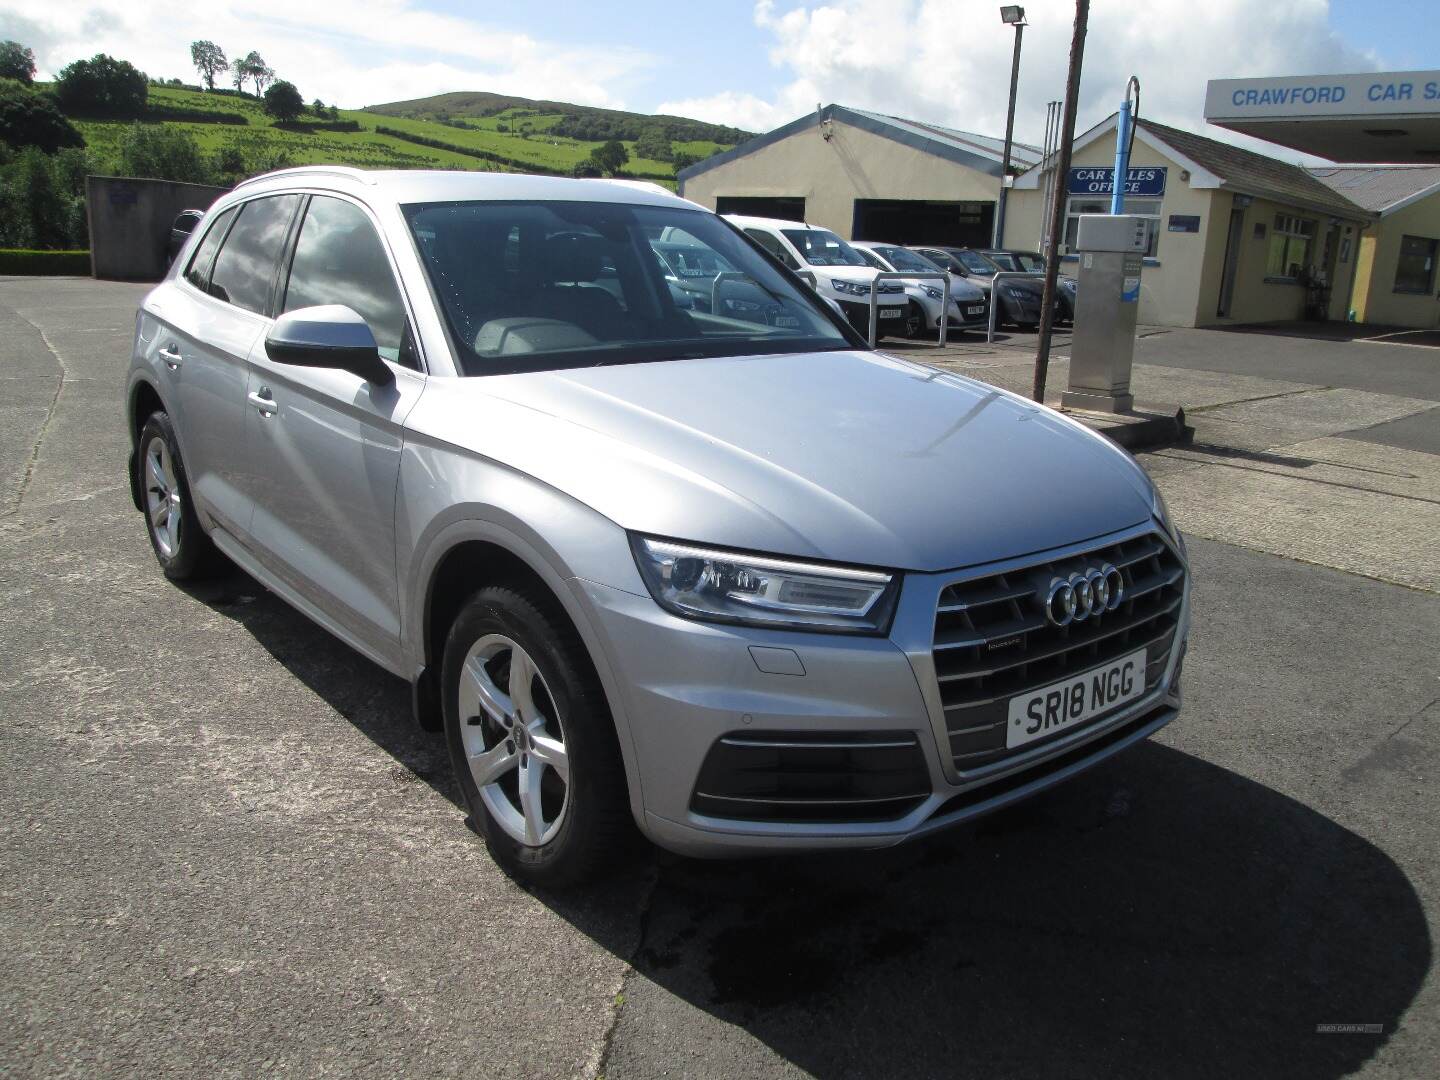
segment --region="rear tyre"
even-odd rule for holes
[[[584,646],[568,623],[538,591],[496,586],[481,589],[467,601],[450,629],[443,658],[442,685],[445,733],[455,775],[473,822],[496,862],[514,877],[531,884],[560,888],[593,876],[620,857],[633,832],[624,772],[612,719]]]
[[[152,548],[165,576],[176,581],[190,580],[213,572],[224,562],[203,530],[194,509],[184,464],[171,420],[164,411],[157,411],[148,417],[140,433],[136,458],[137,482]]]

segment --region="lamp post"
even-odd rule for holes
[[[1023,30],[1027,23],[1025,19],[1025,8],[1017,5],[1005,5],[1000,8],[1002,23],[1013,26],[1015,30],[1007,118],[1002,163],[1001,184],[996,214],[993,244],[998,248],[1003,246],[1005,217],[1008,192],[1006,182],[1009,176],[1011,160],[1014,121]]]

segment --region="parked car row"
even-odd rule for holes
[[[821,296],[833,301],[855,328],[868,334],[870,291],[877,273],[948,274],[951,297],[946,325],[959,331],[986,327],[991,302],[997,303],[996,324],[1032,328],[1039,325],[1043,294],[1044,259],[1039,253],[999,249],[987,250],[941,245],[905,246],[873,241],[846,241],[829,230],[806,223],[736,215],[724,216],[783,264],[809,282]],[[914,337],[939,328],[944,297],[943,281],[882,281],[878,288],[877,335]],[[1063,322],[1074,321],[1075,279],[1062,276],[1057,292],[1056,319]],[[998,296],[993,285],[996,273],[1025,274],[1025,279],[1001,279]]]

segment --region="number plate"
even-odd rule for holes
[[[984,306],[972,306],[966,308],[966,313],[971,316],[981,316],[985,314],[985,310]]]
[[[1012,749],[1067,728],[1073,728],[1120,705],[1141,697],[1145,690],[1146,650],[1142,649],[1101,667],[1010,699],[1008,714],[1006,747]]]
[[[896,308],[878,308],[878,317],[881,319],[900,318],[902,314],[902,309]]]

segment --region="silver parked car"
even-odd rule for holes
[[[533,882],[566,883],[604,866],[634,827],[668,849],[708,855],[890,846],[1021,799],[1151,734],[1176,716],[1190,593],[1185,548],[1150,480],[1129,455],[1062,415],[992,387],[872,351],[831,307],[723,219],[652,185],[486,173],[375,172],[316,167],[270,173],[220,197],[140,310],[125,399],[134,498],[163,571],[176,580],[203,573],[220,553],[382,667],[410,681],[418,721],[443,730],[472,818],[502,865]],[[766,305],[702,310],[672,288],[653,245],[682,237],[726,268],[712,291],[766,296]]]

